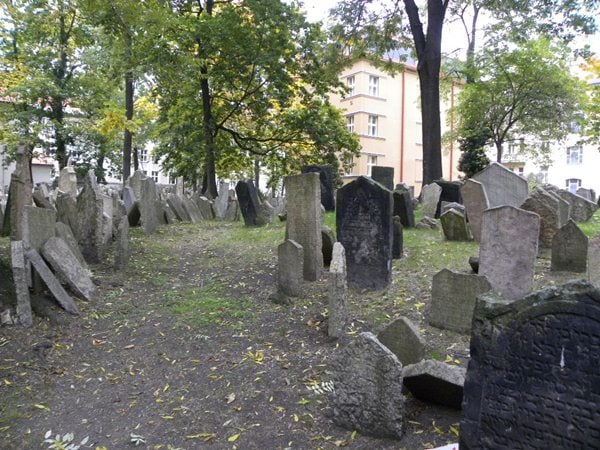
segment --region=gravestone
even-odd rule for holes
[[[142,185],[143,180],[147,179],[147,177],[142,171],[138,170],[131,175],[127,181],[126,185],[132,188],[134,195],[135,199],[139,200],[141,199]]]
[[[138,226],[140,221],[140,216],[139,203],[136,198],[132,188],[129,186],[124,186],[122,196],[123,194],[123,202],[125,206],[130,227]]]
[[[554,236],[560,227],[560,213],[558,200],[541,188],[535,188],[530,194],[521,207],[522,209],[536,213],[540,216],[540,226],[539,243],[542,248],[551,248]]]
[[[48,209],[55,210],[55,208],[49,199],[47,192],[46,184],[39,184],[34,187],[34,189],[32,194],[32,198],[35,206],[42,208]]]
[[[417,327],[406,317],[401,317],[388,324],[378,333],[377,337],[381,343],[387,347],[391,352],[395,354],[399,361],[404,365],[417,363],[423,359],[425,350],[425,341],[421,336]]]
[[[293,240],[287,238],[283,243],[278,246],[278,290],[284,294],[289,296],[296,297],[300,295],[302,291],[303,270],[304,258],[304,251],[302,246]]]
[[[347,288],[345,251],[342,245],[338,241],[333,245],[332,260],[330,265],[328,313],[328,334],[330,337],[339,338],[343,336],[347,317]]]
[[[19,145],[18,149],[15,156],[15,170],[11,175],[7,203],[4,215],[4,221],[2,231],[2,235],[11,237],[11,240],[22,240],[22,225],[24,210],[26,206],[32,205],[32,181],[29,163],[31,158],[30,153],[25,145]]]
[[[257,226],[261,226],[273,223],[275,215],[275,211],[268,201],[259,199],[255,223]]]
[[[64,193],[70,195],[75,198],[77,195],[77,176],[73,166],[67,165],[60,171],[58,183],[58,189]]]
[[[196,193],[191,197],[196,203],[201,213],[202,217],[206,220],[211,220],[215,218],[215,215],[213,206],[213,202],[208,199],[208,198],[197,193]],[[225,217],[222,218],[226,220]]]
[[[382,289],[388,286],[391,280],[392,245],[393,241],[392,213],[393,205],[391,192],[369,178],[361,176],[338,190],[336,218],[338,239],[346,251],[346,256],[348,283],[350,287],[373,290]]]
[[[150,178],[148,178],[141,180],[140,185],[141,191],[139,199],[139,205],[141,226],[143,234],[151,234],[158,228],[157,213],[157,202],[158,198],[156,190],[156,186],[154,180]]]
[[[218,196],[215,200],[213,204],[214,215],[217,220],[223,220],[225,216],[229,202],[229,182],[222,182],[219,188]]]
[[[435,183],[439,185],[442,189],[436,208],[435,217],[433,218],[439,218],[443,212],[441,208],[443,203],[443,202],[452,203],[457,203],[462,204],[462,199],[460,189],[462,185],[462,181],[452,181],[436,180]]]
[[[191,218],[186,210],[183,205],[183,201],[182,197],[180,197],[174,194],[170,194],[167,198],[167,203],[171,209],[175,214],[178,220],[185,223],[191,223]]]
[[[76,208],[77,212],[77,227],[73,230],[76,234],[81,251],[85,259],[89,263],[99,263],[103,256],[105,251],[103,242],[104,238],[103,234],[104,224],[103,209],[104,203],[96,182],[96,178],[93,170],[90,170],[84,180],[84,184],[77,198]]]
[[[116,270],[125,270],[129,264],[129,261],[131,253],[129,239],[129,223],[126,217],[123,217],[120,221],[117,230],[115,241],[115,247],[114,266]]]
[[[371,167],[371,178],[386,188],[391,191],[394,189],[394,167],[377,166]]]
[[[462,333],[468,333],[471,329],[471,324],[477,296],[492,289],[486,277],[474,274],[466,274],[454,272],[444,269],[433,276],[432,282],[431,303],[429,314],[429,324],[437,328],[446,329]]]
[[[516,207],[520,207],[528,196],[528,186],[526,180],[497,162],[493,162],[487,167],[473,176],[472,179],[483,184],[489,201],[490,208],[506,205]]]
[[[257,219],[260,203],[256,189],[252,180],[241,180],[236,185],[235,189],[239,204],[240,209],[246,226],[257,226]]]
[[[576,195],[578,195],[590,201],[595,202],[594,194],[593,196],[593,191],[590,189],[582,188],[578,188],[576,192]]]
[[[421,193],[422,213],[423,217],[429,217],[433,219],[435,216],[441,193],[442,189],[439,185],[435,183],[431,183],[431,184],[423,186]]]
[[[441,361],[431,360],[427,360],[403,367],[403,380],[404,384],[414,397],[426,402],[439,404],[460,410],[463,396],[463,391],[466,369],[462,367],[447,364]]]
[[[551,265],[551,271],[586,272],[588,244],[588,239],[571,218],[566,225],[560,228],[555,235],[552,242]]]
[[[333,247],[336,241],[333,231],[327,226],[323,225],[321,228],[322,244],[322,251],[323,263],[324,267],[329,267],[331,262],[332,258]]]
[[[332,167],[329,165],[306,165],[301,168],[301,173],[309,173],[313,172],[319,174],[321,194],[321,203],[325,209],[325,211],[335,211],[334,179],[333,181]]]
[[[63,240],[69,247],[77,259],[80,265],[87,269],[87,264],[80,250],[73,232],[69,226],[61,222],[56,222],[54,226],[54,235],[59,238]]]
[[[392,254],[392,259],[398,259],[402,258],[403,254],[403,227],[399,216],[393,216],[393,231]]]
[[[74,235],[78,236],[78,221],[77,202],[76,198],[68,194],[67,194],[58,191],[55,203],[57,214],[57,222],[61,222],[70,227]]]
[[[569,219],[571,214],[571,207],[570,203],[565,200],[554,191],[545,189],[545,190],[550,196],[554,198],[558,201],[559,209],[559,228],[565,225]]]
[[[83,300],[90,300],[96,295],[96,287],[85,269],[78,261],[76,257],[65,242],[61,239],[57,237],[51,237],[43,246],[41,251],[44,258],[52,268],[57,276],[61,281],[69,286],[71,290]]]
[[[233,199],[230,193],[230,196],[227,210],[226,211],[224,219],[226,221],[236,222],[240,220],[241,211],[240,209],[238,200],[234,198]]]
[[[393,210],[393,216],[399,216],[401,220],[402,226],[406,228],[415,228],[415,219],[413,206],[411,194],[408,190],[396,190],[392,192],[394,205]]]
[[[589,282],[600,288],[600,232],[593,237],[589,240],[588,247],[587,272],[587,278]]]
[[[201,211],[196,204],[197,203],[185,196],[181,197],[183,207],[189,216],[192,223],[200,223],[203,219]]]
[[[538,249],[539,223],[540,219],[537,214],[519,209],[511,206],[502,206],[486,210],[483,215],[482,233],[479,256],[479,275],[486,276],[493,289],[510,300],[520,298],[530,292],[533,287],[533,272]]]
[[[467,179],[461,188],[461,193],[466,211],[469,227],[474,240],[480,243],[481,237],[481,229],[483,212],[490,207],[484,185],[476,180],[471,179]]]
[[[320,186],[319,174],[314,173],[307,173],[285,177],[285,184],[287,191],[287,207],[286,238],[298,242],[304,250],[304,280],[315,281],[320,278],[323,268],[322,237],[321,233],[322,221]]]
[[[440,220],[445,238],[450,241],[469,241],[471,238],[464,213],[461,212],[456,209],[452,208],[441,214]]]
[[[48,239],[55,236],[56,211],[27,205],[24,209],[23,214],[23,226],[22,230],[23,244],[26,249],[32,248],[39,251]]]
[[[371,333],[363,332],[349,344],[336,354],[331,364],[332,376],[335,389],[332,395],[333,420],[337,425],[349,430],[356,430],[364,434],[379,437],[401,438],[404,431],[404,398],[402,394],[402,365],[396,356]]]
[[[175,181],[175,194],[181,197],[185,196],[184,195],[184,178],[182,177],[177,177]]]
[[[554,188],[554,192],[564,200],[568,202],[570,206],[570,218],[577,222],[587,222],[598,208],[597,204],[586,199],[578,195],[572,193],[567,190]]]
[[[24,252],[23,241],[11,241],[11,262],[13,278],[17,300],[16,313],[18,323],[29,328],[32,324],[32,314],[29,290],[28,273]]]
[[[106,246],[112,241],[113,235],[113,217],[114,213],[113,206],[113,201],[111,196],[104,194],[100,194],[103,202],[103,245]]]
[[[591,449],[600,447],[600,415],[598,386],[600,370],[598,355],[600,351],[600,292],[586,281],[579,280],[539,291],[516,301],[508,301],[490,292],[479,297],[474,316],[470,355],[464,388],[463,409],[460,427],[460,449]]]
[[[455,202],[451,202],[441,201],[440,204],[440,216],[451,209],[454,209],[463,214],[463,215],[466,214],[466,209],[464,205],[460,203]]]

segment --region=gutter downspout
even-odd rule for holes
[[[405,124],[405,69],[402,72],[402,80],[401,87],[402,85],[401,100],[401,108],[400,141],[400,182],[403,182],[404,152],[404,146]]]
[[[453,110],[454,106],[454,95],[455,85],[452,81],[451,90],[451,105],[450,130],[453,136],[454,128],[454,114]],[[453,138],[450,143],[450,150],[449,173],[449,180],[452,181],[453,177],[453,160],[454,142]]]

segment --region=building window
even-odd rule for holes
[[[581,187],[581,179],[567,179],[566,182],[566,187],[570,192],[575,194],[577,190],[577,189]]]
[[[370,177],[372,173],[372,167],[377,166],[377,155],[367,155],[367,176],[369,176]]]
[[[374,115],[369,115],[368,120],[368,126],[367,135],[370,136],[378,136],[378,116]]]
[[[147,162],[148,160],[148,150],[146,149],[140,149],[139,152],[139,160],[142,162]]]
[[[354,132],[355,128],[354,127],[354,115],[351,115],[346,117],[346,122],[347,130],[350,132]]]
[[[572,165],[578,165],[582,164],[582,147],[580,146],[574,146],[567,148],[567,164]]]
[[[354,95],[355,87],[355,77],[353,76],[348,76],[346,79],[346,85],[348,90],[347,95],[347,96],[351,96]]]
[[[571,133],[577,134],[581,134],[581,130],[582,131],[580,120],[582,119],[575,119],[570,122],[570,129]]]
[[[354,159],[352,155],[350,155],[343,159],[343,167],[345,175],[352,175],[354,170]]]
[[[379,77],[375,76],[369,76],[369,95],[374,96],[379,96]]]
[[[151,177],[154,182],[157,183],[158,183],[158,171],[152,171],[151,173]]]

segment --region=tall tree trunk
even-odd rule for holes
[[[257,157],[254,161],[254,182],[257,190],[259,189],[260,177],[260,162]]]
[[[498,139],[495,143],[497,154],[496,160],[499,164],[500,163],[502,162],[503,150],[503,142],[499,140]]]
[[[128,122],[133,119],[134,107],[134,78],[132,70],[128,69],[125,75],[125,98],[126,118]],[[132,132],[126,128],[124,132],[123,151],[123,183],[125,183],[131,174]],[[131,64],[132,50],[132,38],[128,30],[124,32],[125,51],[125,58],[127,65]]]
[[[62,2],[61,5],[61,13],[59,21],[60,25],[59,36],[59,56],[58,63],[54,71],[55,79],[59,90],[59,94],[54,96],[51,103],[51,111],[52,118],[55,122],[54,127],[54,135],[56,151],[56,158],[59,164],[59,169],[62,170],[67,164],[68,158],[67,149],[67,145],[64,127],[64,92],[66,92],[67,75],[68,55],[66,50],[68,46],[69,36],[65,19],[65,14],[62,10]]]

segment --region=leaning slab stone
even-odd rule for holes
[[[387,189],[391,191],[394,189],[394,167],[376,166],[372,167],[371,178],[383,186]]]
[[[484,185],[491,209],[492,208],[506,205],[516,207],[520,207],[528,196],[528,185],[526,180],[497,162],[492,162],[488,167],[474,175],[472,179],[481,183]]]
[[[557,192],[558,189],[554,190],[544,189],[550,196],[554,198],[558,201],[559,209],[559,228],[565,225],[569,219],[571,215],[571,204],[560,196]],[[545,185],[544,188],[548,186],[549,185]]]
[[[484,185],[476,180],[471,179],[467,179],[461,188],[461,193],[467,216],[470,230],[475,241],[480,242],[481,238],[481,231],[483,212],[490,207]]]
[[[52,209],[48,209],[31,206],[24,207],[22,234],[23,236],[23,243],[26,249],[32,248],[39,251],[48,239],[55,235],[56,212]]]
[[[552,242],[551,265],[551,271],[586,272],[588,245],[588,239],[571,218],[566,225],[560,228],[554,237]]]
[[[29,166],[30,157],[24,145],[20,146],[16,156],[16,167],[11,176],[2,232],[3,235],[10,236],[12,240],[22,240],[22,225],[24,210],[26,206],[32,205],[32,181]]]
[[[16,314],[18,323],[26,327],[32,326],[32,315],[28,281],[28,273],[25,260],[23,241],[11,241],[11,261],[13,278],[17,299]]]
[[[453,181],[437,180],[434,182],[442,188],[436,209],[435,218],[439,218],[444,211],[442,210],[442,206],[447,203],[457,203],[462,205],[463,202],[460,189],[462,186],[462,181]]]
[[[588,247],[587,274],[587,278],[589,282],[593,284],[597,287],[600,287],[600,233],[598,233],[589,240]]]
[[[283,243],[278,246],[278,290],[288,296],[296,297],[300,295],[302,290],[304,251],[302,246],[294,240],[286,239]]]
[[[131,177],[127,181],[126,185],[132,188],[135,197],[138,201],[141,199],[142,185],[143,180],[147,179],[147,177],[144,173],[137,169]]]
[[[566,190],[561,189],[554,192],[571,205],[570,216],[575,222],[587,222],[598,208],[597,204],[586,199],[578,195],[572,193]]]
[[[190,218],[192,223],[198,223],[202,221],[203,217],[201,212],[196,203],[192,200],[184,196],[181,198],[183,207],[188,214]]]
[[[401,220],[399,216],[393,216],[393,233],[392,256],[393,259],[398,259],[402,258],[403,254],[403,226]]]
[[[531,192],[529,196],[521,206],[522,209],[536,213],[540,216],[540,229],[539,242],[541,247],[546,248],[551,248],[554,236],[560,227],[560,219],[559,201],[541,188],[536,188]]]
[[[340,338],[344,333],[347,317],[347,308],[346,310],[347,296],[346,263],[344,247],[338,242],[333,245],[332,258],[330,268],[329,291],[329,300],[328,335],[331,337]]]
[[[77,226],[78,228],[78,215],[76,198],[68,194],[58,191],[55,203],[57,214],[56,220],[69,226],[75,236],[78,236]]]
[[[597,448],[600,441],[600,409],[598,405],[598,387],[600,343],[600,291],[589,283],[579,280],[539,291],[516,301],[509,301],[490,292],[479,297],[474,318],[469,362],[464,387],[463,410],[460,427],[460,449],[572,449]]]
[[[239,203],[237,200],[230,197],[228,207],[224,219],[226,221],[236,222],[240,220],[241,214]]]
[[[229,201],[229,182],[223,182],[220,186],[218,196],[214,201],[213,207],[214,215],[217,220],[223,220],[225,216],[227,209]]]
[[[211,220],[215,218],[214,206],[213,202],[206,197],[196,193],[191,197],[196,203],[204,220]],[[227,208],[223,216],[223,220],[226,220],[225,216],[227,212]]]
[[[331,165],[308,165],[301,168],[301,173],[318,173],[320,181],[321,203],[326,211],[335,211],[335,194],[332,170]]]
[[[439,404],[457,409],[461,408],[466,369],[462,367],[447,364],[441,361],[427,360],[418,363],[406,366],[403,369],[404,384],[413,395],[422,401]]]
[[[407,317],[400,317],[389,324],[378,333],[377,337],[381,343],[396,355],[400,362],[404,365],[417,363],[422,360],[424,356],[425,342],[421,336],[416,326]]]
[[[84,300],[90,300],[96,295],[96,287],[84,267],[80,265],[76,257],[67,244],[61,238],[53,237],[46,242],[42,248],[42,255],[52,268],[59,279],[67,284],[77,296]]]
[[[333,416],[334,423],[349,430],[356,430],[364,434],[379,437],[401,438],[404,431],[404,399],[402,393],[402,365],[395,355],[376,339],[372,333],[363,332],[347,346],[338,352],[331,364],[334,392],[332,396]]]
[[[244,219],[245,226],[258,226],[258,218],[260,202],[257,191],[252,180],[241,180],[236,185],[235,189],[241,213]]]
[[[471,239],[468,229],[465,214],[456,209],[452,208],[445,212],[440,216],[440,220],[445,238],[450,241],[467,241]]]
[[[52,294],[63,309],[74,315],[78,315],[79,311],[72,299],[64,289],[61,284],[48,267],[40,255],[36,250],[30,249],[25,254],[28,261],[30,261],[34,269],[40,276]]]
[[[257,226],[261,226],[273,223],[275,215],[275,211],[268,201],[261,201],[259,198],[259,203],[257,211],[256,219],[255,223]]]
[[[60,171],[58,185],[58,189],[63,192],[72,196],[73,197],[77,197],[77,176],[75,171],[72,166],[66,166]]]
[[[473,274],[465,274],[453,272],[448,269],[444,269],[433,276],[432,285],[431,304],[429,318],[430,325],[443,329],[447,329],[461,333],[470,333],[473,313],[477,296],[492,289],[486,277]]]
[[[421,192],[422,212],[423,217],[435,218],[436,212],[438,205],[442,189],[437,183],[432,183],[423,187]]]
[[[167,203],[168,205],[174,213],[178,220],[185,223],[191,223],[191,218],[188,213],[184,207],[182,198],[174,194],[170,194],[167,198]]]
[[[517,299],[530,292],[533,287],[533,272],[538,249],[539,223],[539,215],[510,206],[503,206],[489,209],[484,212],[479,258],[479,275],[486,276],[495,291],[509,299]]]
[[[79,263],[86,269],[88,267],[82,254],[77,243],[77,241],[70,227],[62,222],[56,222],[54,228],[55,236],[62,239],[69,247],[73,253],[76,257]]]
[[[33,201],[36,206],[40,208],[52,209],[53,210],[55,209],[53,205],[49,199],[44,193],[48,190],[41,187],[44,186],[39,184],[34,188],[32,196]]]

